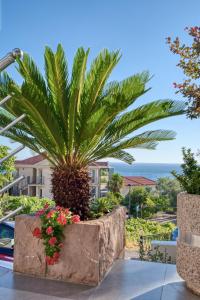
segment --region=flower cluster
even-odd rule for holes
[[[47,204],[45,204],[44,208],[40,210],[36,213],[36,216],[40,217],[42,224],[41,229],[37,227],[33,230],[33,236],[40,239],[43,239],[45,248],[46,258],[46,264],[51,265],[57,263],[59,258],[61,249],[63,245],[62,241],[64,237],[63,233],[65,224],[71,224],[76,223],[80,221],[80,217],[77,215],[73,215],[70,210],[59,206],[52,208]]]

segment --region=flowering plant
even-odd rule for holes
[[[63,231],[66,224],[71,224],[76,223],[80,221],[80,217],[77,215],[73,215],[69,209],[58,206],[54,208],[50,208],[49,204],[45,204],[44,208],[40,210],[36,213],[36,216],[40,217],[42,224],[41,229],[37,227],[33,230],[33,236],[40,239],[43,239],[45,248],[46,258],[46,264],[51,265],[57,263],[59,258],[61,249],[63,245],[62,241],[64,237]]]

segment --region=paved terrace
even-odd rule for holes
[[[91,287],[60,282],[42,279],[38,279],[31,277],[25,277],[17,274],[13,274],[13,271],[0,266],[0,300],[63,300],[67,299],[76,300],[134,300],[199,300],[200,298],[194,295],[189,291],[186,288],[184,283],[176,273],[176,266],[157,263],[142,262],[133,260],[118,260],[99,287]]]

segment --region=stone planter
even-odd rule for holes
[[[177,242],[177,259],[176,257],[177,270],[179,274],[186,282],[187,287],[200,296],[200,195],[193,195],[185,193],[179,193],[177,200],[177,224],[180,230],[179,234],[179,238]]]
[[[64,245],[61,251],[61,256],[58,263],[52,266],[47,266],[45,262],[45,257],[43,241],[33,237],[32,232],[35,227],[40,227],[40,218],[28,215],[20,215],[16,217],[15,232],[14,268],[14,271],[23,274],[51,279],[90,285],[95,285],[99,284],[113,263],[118,258],[122,258],[124,254],[125,240],[125,220],[126,212],[124,207],[117,207],[113,212],[97,220],[86,221],[71,225],[67,225],[64,230],[65,239],[63,240]]]

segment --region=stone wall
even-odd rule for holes
[[[200,295],[200,195],[193,195],[185,193],[179,193],[177,200],[177,224],[179,228],[179,238],[177,244],[177,256],[176,260],[177,270],[179,274],[186,282],[187,286],[197,294]]]
[[[124,207],[118,207],[111,213],[97,220],[86,221],[71,225],[66,225],[64,232],[65,237],[64,242],[64,246],[61,251],[61,256],[57,265],[47,266],[45,262],[45,257],[43,241],[33,237],[32,232],[35,227],[40,227],[40,218],[28,215],[20,215],[16,217],[15,232],[14,268],[14,271],[19,273],[52,279],[70,282],[79,283],[90,285],[97,285],[103,278],[106,273],[112,265],[115,259],[123,257],[125,244],[125,217],[126,213]]]

